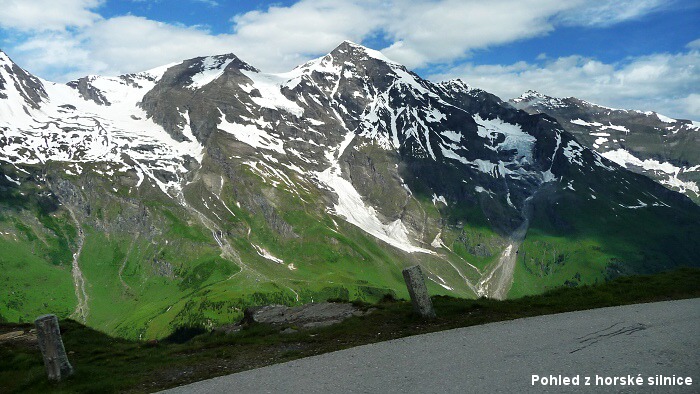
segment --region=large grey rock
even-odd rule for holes
[[[39,346],[42,353],[47,373],[49,380],[59,381],[63,378],[73,374],[73,368],[68,360],[62,340],[57,317],[52,314],[39,316],[35,321]]]
[[[422,271],[419,265],[416,265],[411,267],[407,268],[402,271],[406,285],[408,289],[415,312],[424,318],[434,318],[435,314],[431,300],[429,296]]]
[[[357,307],[348,303],[332,303],[326,302],[322,303],[312,303],[296,307],[289,307],[282,305],[270,305],[245,309],[243,323],[260,323],[278,325],[291,325],[299,328],[308,329],[327,326],[338,323],[352,316],[360,316],[366,313],[362,311]]]

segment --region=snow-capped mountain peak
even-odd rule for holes
[[[61,299],[70,299],[73,289],[81,289],[78,304],[88,322],[103,319],[88,316],[81,304],[127,303],[117,325],[138,335],[155,327],[205,321],[213,310],[224,310],[224,319],[250,301],[299,302],[346,294],[374,297],[405,288],[397,273],[402,265],[421,263],[434,294],[506,298],[512,286],[518,296],[557,286],[595,283],[620,272],[647,272],[683,264],[697,264],[700,208],[687,198],[615,164],[588,146],[584,137],[604,138],[600,146],[629,144],[636,132],[617,121],[617,112],[596,107],[594,113],[569,113],[559,121],[542,113],[549,105],[528,113],[460,80],[433,84],[377,52],[346,41],[329,53],[283,74],[263,73],[231,54],[193,58],[143,72],[114,77],[88,76],[63,85],[40,80],[1,57],[0,142],[0,242],[21,249],[32,271],[64,275]],[[655,118],[665,135],[677,136],[669,146],[692,147],[696,135],[668,129],[681,124],[654,115],[632,112],[645,121]],[[671,166],[638,156],[640,165],[661,171],[674,170]],[[700,169],[677,162],[675,180]],[[134,310],[150,311],[141,323],[129,322]],[[547,104],[556,100],[532,91],[525,96]],[[577,112],[589,108],[581,101],[561,101]],[[680,150],[677,159],[691,161],[693,149]],[[15,289],[21,298],[26,286],[18,280]],[[86,277],[76,278],[82,265]]]
[[[528,105],[533,107],[536,106],[550,108],[558,108],[566,105],[565,100],[569,100],[550,96],[544,94],[534,90],[528,90],[519,97],[510,100],[512,104],[518,108]]]
[[[344,60],[348,59],[359,60],[365,60],[372,59],[396,65],[400,65],[400,64],[388,58],[381,52],[361,45],[348,40],[345,40],[333,50],[329,53],[332,55]]]
[[[47,96],[42,83],[38,78],[30,74],[20,67],[15,64],[9,56],[0,50],[0,101],[0,121],[15,116],[21,118],[28,116],[30,111],[38,109],[42,102],[46,100]]]
[[[535,92],[529,91],[519,97],[510,101],[513,106],[531,113],[542,113],[553,117],[581,141],[604,157],[624,167],[645,175],[674,190],[680,191],[696,201],[700,201],[700,158],[698,151],[700,123],[684,120],[675,119],[650,111],[615,109],[583,100],[574,97],[560,98],[545,96]]]

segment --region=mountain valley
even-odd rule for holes
[[[598,283],[622,275],[658,272],[681,266],[698,266],[700,232],[698,123],[669,119],[655,113],[609,110],[575,99],[552,99],[532,91],[509,103],[459,80],[431,83],[372,49],[345,41],[328,54],[282,74],[266,74],[232,54],[196,58],[139,73],[113,77],[89,76],[62,85],[34,77],[0,51],[0,278],[4,284],[0,301],[0,320],[29,321],[46,312],[76,319],[108,333],[134,339],[162,338],[180,326],[215,326],[240,318],[246,306],[276,303],[288,305],[333,299],[376,301],[386,294],[407,298],[400,269],[418,263],[423,267],[431,294],[504,299],[539,293],[555,287]]]

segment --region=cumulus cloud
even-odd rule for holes
[[[69,27],[81,27],[88,26],[101,19],[100,15],[92,11],[102,4],[102,0],[0,0],[0,27],[17,29],[21,31],[34,31],[63,30]]]
[[[559,24],[607,24],[633,18],[661,7],[660,0],[505,0],[490,3],[479,0],[300,0],[289,6],[275,5],[231,17],[232,31],[227,34],[214,34],[201,28],[168,24],[130,16],[104,19],[94,12],[104,0],[0,0],[0,27],[35,33],[26,40],[34,43],[22,48],[18,57],[38,71],[49,71],[48,77],[57,77],[88,69],[89,65],[75,65],[71,55],[65,58],[63,66],[56,65],[53,73],[46,58],[42,59],[37,46],[40,41],[49,52],[60,52],[64,48],[73,47],[80,52],[88,51],[94,61],[93,72],[117,71],[130,72],[175,60],[177,56],[189,56],[233,52],[263,70],[282,71],[330,50],[344,39],[360,42],[368,37],[378,35],[390,43],[383,51],[388,56],[413,68],[463,59],[473,50],[515,41],[549,33]],[[48,33],[67,30],[71,33],[60,36]],[[49,48],[48,36],[54,40],[56,48]],[[214,4],[211,0],[193,0]]]
[[[51,76],[50,80],[68,80],[74,77],[98,73],[108,69],[107,64],[93,57],[89,49],[85,48],[82,42],[71,34],[66,32],[45,32],[32,36],[13,49],[13,58],[23,67],[28,68],[30,72],[43,77]]]
[[[57,34],[52,31],[35,32],[13,48],[13,57],[32,71],[50,79],[66,80],[86,74],[116,74],[139,71],[191,57],[232,52],[244,60],[265,71],[286,71],[316,56],[326,53],[346,39],[360,42],[379,27],[383,21],[378,13],[367,12],[374,1],[339,2],[331,0],[302,0],[289,7],[272,6],[265,11],[253,11],[231,17],[232,31],[227,34],[213,34],[202,27],[168,24],[130,15],[96,20],[86,26]],[[86,54],[90,55],[79,61],[75,58]],[[75,54],[68,54],[68,48],[76,50]],[[8,26],[0,20],[0,26]]]
[[[326,53],[346,39],[359,42],[382,26],[386,21],[384,17],[386,11],[379,1],[369,0],[348,1],[326,0],[302,0],[288,7],[273,6],[265,11],[253,11],[233,17],[234,30],[232,41],[241,57],[255,60],[255,65],[261,69],[278,71],[287,70],[312,57]]]
[[[654,0],[505,0],[494,2],[475,0],[301,0],[287,6],[273,5],[263,9],[230,16],[231,31],[216,35],[204,27],[169,24],[131,15],[103,18],[97,13],[104,0],[0,0],[0,27],[18,37],[10,48],[13,58],[32,72],[52,80],[64,81],[87,74],[111,75],[139,71],[191,57],[232,52],[254,66],[266,71],[286,71],[308,59],[327,53],[345,39],[360,42],[374,36],[388,43],[382,53],[412,68],[438,65],[442,67],[459,64],[436,78],[461,77],[469,82],[506,98],[516,96],[528,88],[536,88],[552,95],[574,95],[613,106],[667,110],[670,115],[697,116],[698,87],[697,52],[700,39],[689,43],[687,53],[676,55],[655,55],[609,65],[580,55],[551,59],[544,53],[533,63],[475,66],[464,62],[472,51],[548,34],[560,26],[602,27],[641,17],[669,6],[674,1]],[[189,0],[217,6],[217,0]]]
[[[700,51],[692,50],[684,53],[674,54],[658,54],[634,58],[618,63],[610,64],[582,56],[571,56],[548,60],[538,63],[519,62],[509,65],[480,65],[466,64],[455,67],[443,73],[430,76],[431,79],[440,80],[459,78],[472,85],[493,93],[505,99],[516,97],[530,88],[551,96],[564,97],[573,96],[611,107],[647,110],[653,110],[672,116],[683,118],[700,119],[700,97],[697,93],[700,86]]]
[[[196,27],[177,26],[150,20],[142,17],[130,16],[121,16],[99,22],[84,31],[80,36],[85,48],[97,59],[109,59],[110,69],[101,72],[111,74],[127,71],[138,71],[189,58],[205,55],[231,52],[230,36],[224,35],[212,35],[209,31]]]
[[[571,7],[576,1],[570,2],[538,0],[507,0],[496,2],[489,2],[474,0],[446,0],[437,2],[431,1],[406,2],[405,6],[393,8],[389,15],[385,29],[389,37],[394,43],[382,51],[388,56],[411,67],[420,67],[432,63],[450,61],[464,56],[471,50],[533,37],[550,32],[554,27],[547,19],[558,12]]]
[[[78,31],[56,32],[51,31],[34,34],[12,49],[14,60],[32,72],[50,80],[65,81],[89,74],[114,75],[145,70],[162,65],[202,55],[230,53],[235,46],[232,35],[213,35],[207,30],[197,27],[179,26],[155,21],[140,17],[128,15],[98,21]]]

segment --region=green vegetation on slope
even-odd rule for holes
[[[643,194],[644,187],[653,182],[637,174],[624,174],[625,178],[598,179],[578,179],[572,183],[578,188],[588,188],[595,198],[567,191],[556,194],[546,190],[535,197],[532,217],[527,235],[518,252],[513,284],[508,296],[513,297],[538,293],[564,285],[569,286],[598,283],[624,275],[645,274],[667,270],[681,266],[699,266],[700,246],[696,239],[700,233],[700,216],[696,207],[688,201],[689,209],[667,207],[660,203],[652,204],[654,196],[648,193]],[[642,195],[650,203],[642,207],[639,201],[627,201],[623,195],[612,191],[607,184],[622,183],[629,189]],[[562,187],[555,183],[549,187]]]
[[[41,179],[26,180],[19,186],[0,177],[0,269],[0,276],[8,285],[0,302],[0,317],[12,322],[29,321],[42,313],[55,313],[62,318],[70,317],[77,303],[70,269],[80,239],[84,240],[78,262],[86,282],[89,312],[86,325],[128,339],[164,338],[180,326],[211,327],[241,319],[244,307],[275,303],[290,305],[333,299],[374,303],[386,294],[407,298],[400,269],[418,263],[425,268],[431,294],[475,298],[465,279],[477,284],[486,267],[496,263],[509,241],[486,216],[482,204],[496,210],[499,204],[484,193],[479,201],[445,204],[435,200],[428,187],[411,186],[412,194],[385,209],[396,212],[420,234],[414,234],[426,246],[435,240],[446,245],[435,249],[436,254],[401,252],[326,211],[333,203],[324,192],[289,171],[286,176],[299,184],[295,189],[283,182],[275,186],[271,175],[263,176],[247,164],[205,162],[195,178],[187,182],[181,200],[168,197],[146,178],[140,188],[132,187],[137,181],[121,175],[115,182],[103,175],[110,171],[105,163],[85,164],[81,175],[66,177],[60,163],[47,164]],[[510,297],[537,293],[564,285],[575,286],[603,281],[621,274],[654,272],[682,264],[692,265],[694,245],[683,229],[697,227],[690,217],[685,224],[664,214],[664,207],[611,211],[603,194],[597,202],[580,203],[572,193],[572,202],[547,201],[535,206],[531,227],[519,251]],[[378,182],[397,176],[384,158],[371,157],[379,169],[363,176]],[[395,189],[370,194],[378,204],[394,196]],[[72,219],[69,209],[76,215],[81,233]],[[406,193],[398,183],[391,187]],[[372,182],[363,186],[374,191]],[[601,217],[598,212],[614,212]]]
[[[252,325],[235,334],[204,333],[183,344],[172,343],[166,340],[156,344],[114,338],[69,320],[61,322],[65,346],[77,374],[60,383],[54,384],[47,382],[40,353],[35,345],[24,342],[0,342],[0,391],[9,393],[80,392],[150,392],[194,381],[331,351],[412,335],[523,317],[643,302],[700,297],[700,269],[682,269],[675,271],[646,276],[623,277],[601,285],[558,289],[539,295],[504,301],[484,299],[468,300],[439,296],[432,299],[439,317],[430,321],[422,321],[413,314],[410,302],[388,298],[376,305],[363,304],[364,309],[374,308],[373,312],[361,317],[354,317],[334,326],[289,334],[281,334],[282,327]],[[0,324],[0,333],[31,329],[31,324]]]

